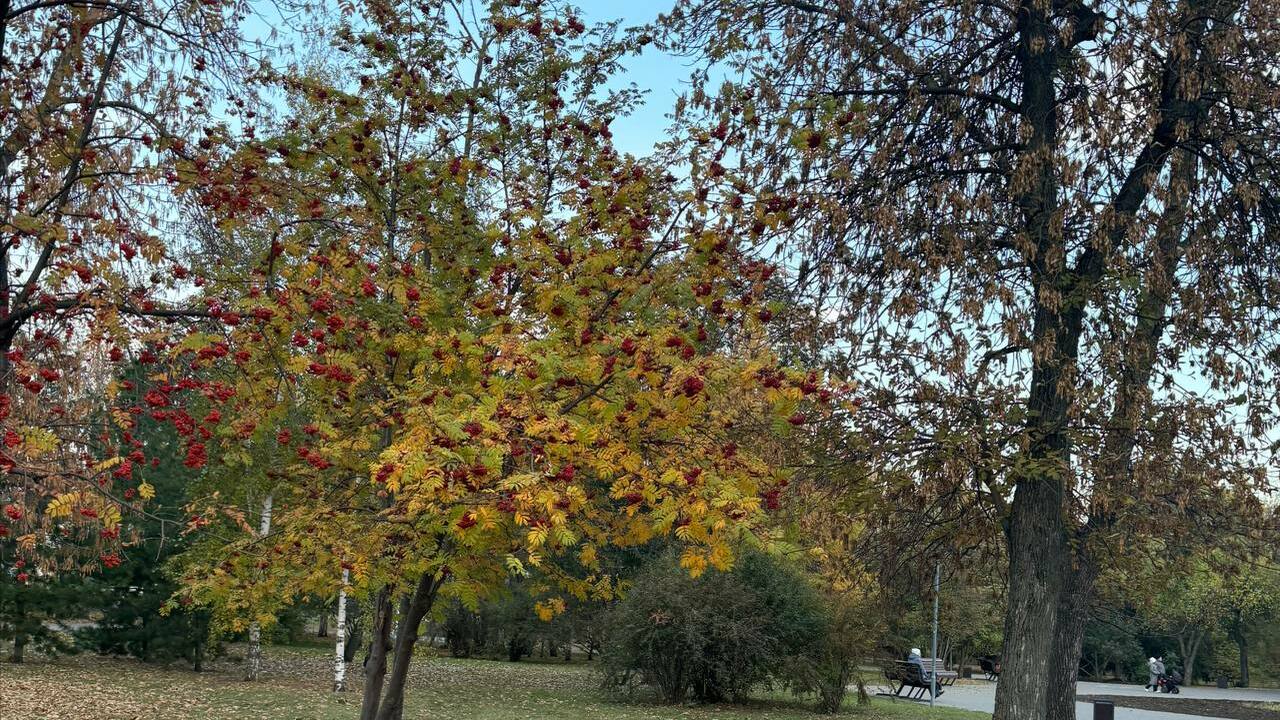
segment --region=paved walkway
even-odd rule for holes
[[[959,684],[948,689],[936,702],[940,705],[989,712],[993,711],[995,700],[995,683]],[[1180,697],[1211,699],[1220,699],[1280,703],[1280,690],[1268,689],[1218,689],[1214,687],[1184,687],[1180,696],[1159,696],[1175,704]],[[1079,682],[1077,688],[1078,695],[1151,695],[1140,686],[1105,683]],[[1116,707],[1115,720],[1204,720],[1204,716],[1200,716]],[[1077,717],[1081,720],[1093,720],[1093,703],[1079,702],[1077,706]]]

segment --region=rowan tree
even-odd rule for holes
[[[818,376],[782,367],[769,353],[761,327],[770,317],[757,298],[772,268],[741,256],[735,237],[705,219],[705,208],[656,162],[621,156],[612,148],[610,118],[632,106],[634,91],[604,88],[621,55],[638,47],[606,26],[591,28],[559,3],[494,3],[475,15],[446,2],[369,4],[360,20],[340,21],[331,35],[339,58],[330,66],[282,72],[275,81],[292,109],[277,122],[219,147],[220,162],[184,169],[184,187],[208,209],[227,244],[261,251],[252,272],[209,284],[208,306],[221,325],[189,336],[174,354],[217,392],[186,449],[193,467],[212,459],[208,477],[247,477],[273,497],[271,532],[260,535],[241,504],[224,502],[227,484],[210,485],[193,511],[196,524],[220,530],[220,541],[192,557],[185,596],[214,606],[230,627],[269,622],[280,606],[304,594],[331,596],[347,569],[352,593],[372,604],[362,718],[398,718],[419,625],[440,598],[459,598],[470,604],[534,566],[574,597],[611,597],[617,583],[599,568],[600,549],[671,535],[686,545],[681,563],[695,575],[708,567],[726,568],[776,499],[787,474],[733,439],[741,424],[772,416],[778,431],[799,431],[823,418],[840,399]],[[564,606],[552,596],[535,607],[547,619]]]
[[[1091,591],[1117,540],[1127,546],[1242,519],[1262,527],[1258,493],[1269,489],[1261,471],[1274,396],[1276,241],[1277,25],[1274,3],[1204,0],[1161,3],[940,1],[887,3],[733,2],[686,0],[667,17],[664,43],[706,60],[681,107],[696,178],[720,178],[719,207],[764,248],[790,257],[794,281],[849,340],[833,346],[862,382],[868,440],[898,478],[894,496],[917,495],[935,518],[943,510],[980,538],[1003,534],[1008,546],[1009,598],[996,718],[1074,718],[1074,682]]]
[[[89,569],[118,561],[118,520],[140,485],[132,469],[148,460],[139,446],[112,443],[103,422],[103,390],[127,356],[153,363],[159,356],[150,345],[164,336],[163,321],[192,314],[189,309],[165,301],[168,290],[181,284],[186,272],[177,261],[174,222],[179,218],[168,187],[175,157],[200,162],[199,131],[209,107],[238,76],[251,51],[240,44],[238,3],[113,2],[5,2],[0,6],[0,194],[0,420],[5,443],[0,455],[0,534],[14,537],[16,555],[0,558],[6,566],[21,558],[34,573]]]

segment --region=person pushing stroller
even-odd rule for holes
[[[1156,693],[1159,689],[1159,679],[1165,672],[1165,666],[1161,659],[1159,659],[1153,656],[1148,658],[1149,678],[1148,682],[1143,688]]]
[[[1152,692],[1160,692],[1178,694],[1184,677],[1176,670],[1169,670],[1165,664],[1162,657],[1152,657],[1148,659],[1149,675],[1149,683],[1144,687]]]

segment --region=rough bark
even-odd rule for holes
[[[431,608],[439,585],[431,575],[424,575],[419,581],[412,597],[405,605],[397,626],[393,662],[375,720],[400,720],[403,712],[404,696],[408,672],[422,621]]]
[[[364,668],[365,678],[360,718],[364,720],[376,720],[387,670],[387,649],[389,644],[393,611],[391,588],[382,588],[375,599],[370,645]]]
[[[1079,565],[1067,573],[1067,581],[1059,598],[1057,624],[1054,635],[1054,648],[1049,661],[1049,671],[1046,676],[1049,694],[1045,716],[1046,720],[1076,720],[1075,696],[1085,629],[1089,616],[1091,599],[1096,578],[1095,565],[1088,559],[1084,559],[1084,565]],[[1099,676],[1103,668],[1099,667],[1095,671]]]
[[[1002,658],[1004,670],[997,688],[995,720],[1041,720],[1046,716],[1048,661],[1054,648],[1058,603],[1062,580],[1060,568],[1063,546],[1061,535],[1061,485],[1050,476],[1020,480],[1015,493],[1013,514],[1010,525],[1010,577],[1018,580],[1010,583],[1004,630],[1005,643]]]
[[[1028,165],[1028,181],[1017,199],[1023,218],[1024,232],[1035,248],[1032,266],[1036,302],[1032,342],[1039,350],[1032,375],[1026,430],[1029,440],[1023,471],[1017,480],[1007,529],[1010,583],[1004,628],[1003,674],[997,688],[994,720],[1044,720],[1049,692],[1045,682],[1053,649],[1066,546],[1064,520],[1068,440],[1065,433],[1069,398],[1063,393],[1076,353],[1079,330],[1068,327],[1067,313],[1044,300],[1064,290],[1064,250],[1061,232],[1052,227],[1058,203],[1058,182],[1053,164],[1058,140],[1058,114],[1054,83],[1056,57],[1053,48],[1053,32],[1044,3],[1026,2],[1019,12],[1019,58],[1021,66],[1022,113],[1031,130],[1022,162]]]

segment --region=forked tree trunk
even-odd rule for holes
[[[365,677],[360,720],[374,720],[377,714],[387,670],[387,650],[390,640],[393,606],[390,588],[383,588],[379,592],[375,601],[369,651],[365,661],[364,673]]]
[[[402,605],[402,612],[397,625],[393,662],[376,716],[361,720],[402,720],[405,689],[409,670],[422,621],[432,606],[439,586],[433,575],[424,575],[419,581],[412,597]]]
[[[1206,633],[1199,629],[1191,629],[1190,635],[1183,634],[1178,637],[1179,645],[1184,664],[1184,680],[1187,685],[1195,685],[1195,664],[1198,653]]]

